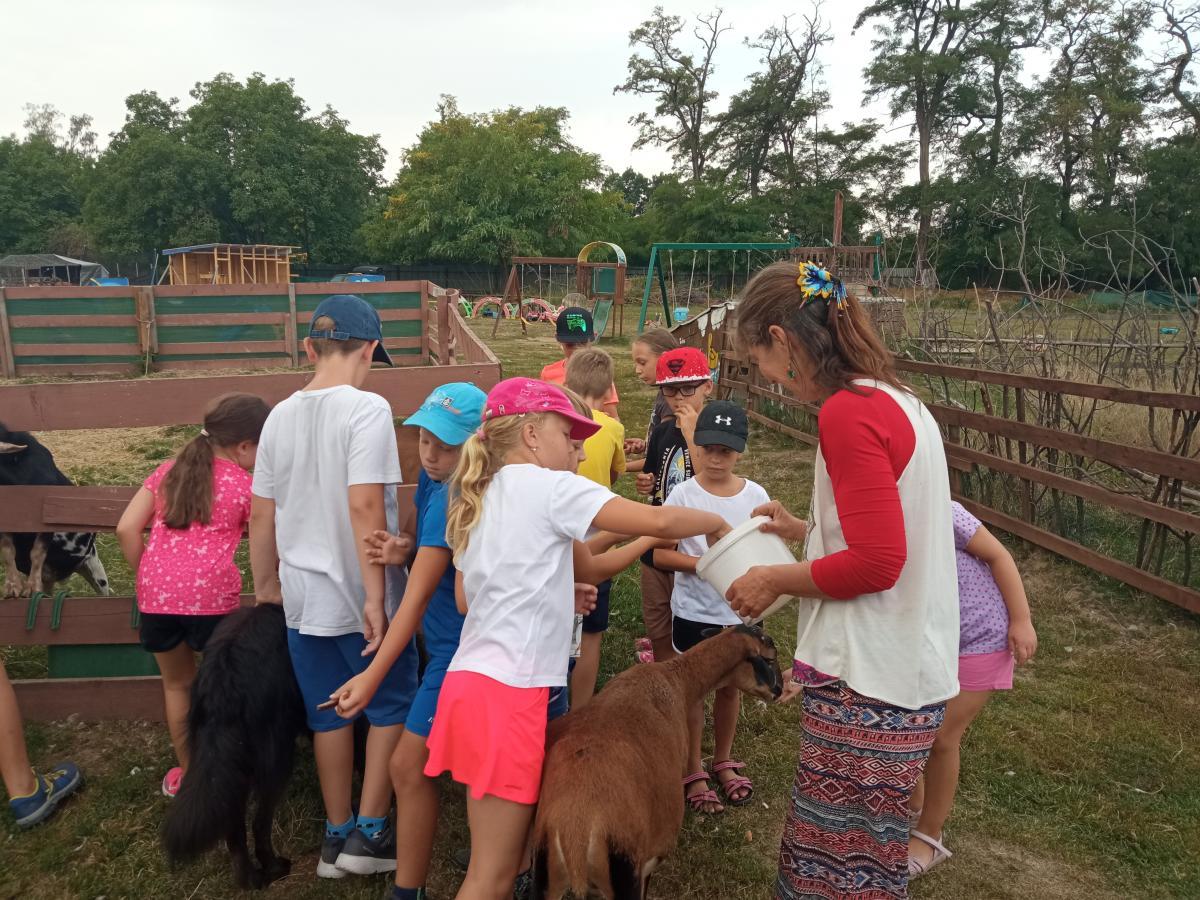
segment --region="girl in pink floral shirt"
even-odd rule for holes
[[[191,684],[196,672],[195,652],[201,652],[219,621],[239,607],[242,577],[233,558],[249,518],[252,470],[262,429],[270,409],[261,398],[248,394],[229,394],[216,399],[206,412],[201,433],[148,477],[123,514],[115,531],[124,556],[137,574],[136,589],[141,620],[139,641],[154,656],[162,676],[166,719],[179,765],[169,770],[161,789],[167,797],[175,797],[188,763],[186,728]],[[150,538],[142,540],[148,526]]]

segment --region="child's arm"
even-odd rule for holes
[[[676,549],[660,549],[654,551],[653,559],[655,567],[664,571],[695,573],[699,557],[692,556],[681,552]]]
[[[460,614],[467,615],[468,611],[468,604],[464,585],[462,571],[457,571],[455,581],[455,592],[456,606]]]
[[[731,530],[726,522],[714,513],[677,507],[663,506],[659,507],[649,506],[615,496],[603,506],[593,519],[592,526],[613,532],[676,540],[686,537],[706,535],[712,544]]]
[[[122,514],[115,530],[116,535],[122,554],[136,574],[145,546],[144,531],[154,515],[155,498],[153,493],[143,486],[136,493]]]
[[[386,627],[386,618],[384,610],[385,575],[382,567],[371,565],[367,552],[368,545],[367,538],[378,530],[386,530],[386,515],[384,501],[384,484],[351,484],[348,489],[349,512],[365,594],[364,609],[364,636],[368,643],[361,654],[367,656],[379,649]]]
[[[625,471],[627,473],[639,474],[643,472],[646,460],[643,458],[640,459],[628,460]]]
[[[1024,663],[1036,653],[1037,637],[1032,622],[1030,608],[1020,575],[1012,556],[999,540],[981,524],[964,548],[966,552],[986,563],[991,571],[1008,611],[1010,623],[1008,637],[1009,648],[1018,664]]]
[[[278,575],[279,558],[276,542],[275,514],[276,508],[275,501],[252,494],[249,533],[250,559],[256,603],[282,603],[281,588]]]
[[[598,584],[607,579],[614,577],[640,558],[645,552],[661,545],[662,540],[654,537],[641,537],[615,549],[599,550],[592,543],[595,538],[586,542],[575,542],[574,550],[575,581],[593,584]],[[612,535],[606,532],[602,534],[604,539],[614,538],[622,541],[624,536]]]
[[[451,561],[451,552],[446,548],[425,546],[418,549],[408,579],[407,585],[399,607],[374,658],[364,672],[352,678],[330,695],[338,700],[336,711],[345,718],[354,718],[370,702],[386,674],[409,644],[439,583]]]

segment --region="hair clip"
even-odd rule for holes
[[[475,434],[476,438],[481,441],[487,441],[487,435],[482,425],[476,429]]]
[[[799,275],[796,281],[802,296],[802,307],[812,300],[818,298],[828,300],[832,299],[840,312],[844,308],[846,292],[842,281],[814,262],[806,262],[798,265]]]
[[[200,436],[205,437],[210,437],[209,433],[206,429],[202,427],[199,433]]]

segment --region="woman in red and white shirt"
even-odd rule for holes
[[[948,699],[957,694],[958,598],[948,476],[940,431],[926,408],[901,381],[861,305],[828,272],[815,265],[781,262],[761,270],[746,287],[737,310],[737,338],[764,376],[801,401],[820,403],[811,525],[796,518],[775,502],[755,511],[773,517],[765,529],[807,544],[804,563],[753,567],[729,589],[728,600],[742,615],[756,615],[784,593],[801,597],[791,697],[803,690],[803,729],[801,755],[782,842],[776,898],[874,898],[907,896],[908,797],[926,762]]]

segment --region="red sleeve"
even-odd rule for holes
[[[837,512],[847,549],[812,561],[811,576],[823,593],[838,599],[849,599],[894,587],[905,562],[907,553],[903,512],[896,483],[915,450],[915,435],[910,421],[891,396],[881,390],[869,390],[866,396],[842,390],[825,402],[819,415],[819,444],[832,485]]]

